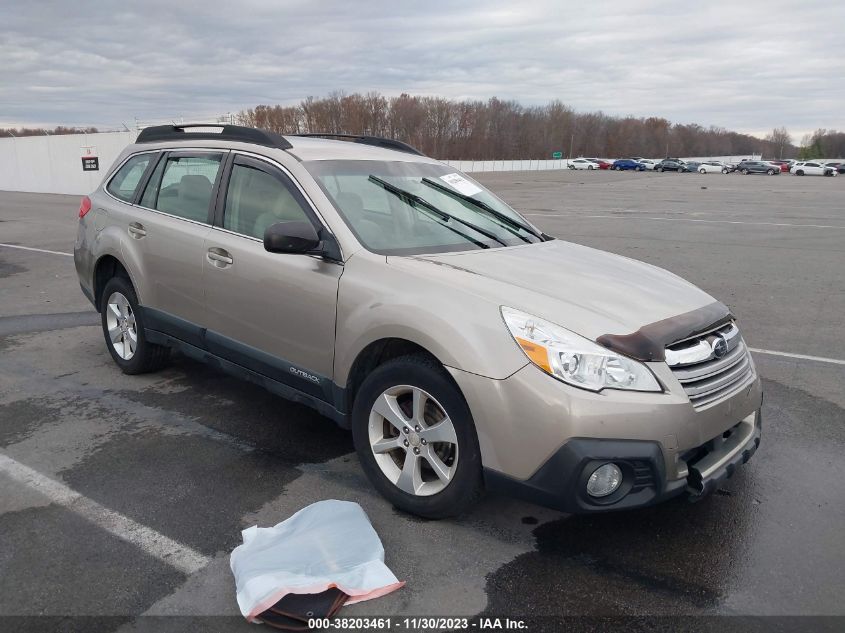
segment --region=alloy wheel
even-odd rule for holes
[[[128,299],[121,292],[114,292],[108,297],[106,313],[106,326],[110,342],[115,351],[120,358],[127,361],[132,359],[137,348],[138,340],[135,316]]]
[[[420,388],[407,385],[400,385],[385,390],[372,404],[368,425],[368,434],[370,446],[378,466],[388,480],[405,493],[416,496],[429,496],[439,493],[448,486],[455,474],[459,456],[457,435],[452,421],[440,403],[432,396]]]

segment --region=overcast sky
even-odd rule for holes
[[[600,110],[614,115],[663,116],[675,122],[693,122],[760,134],[785,124],[798,142],[803,133],[818,127],[845,129],[845,3],[835,0],[719,0],[532,2],[507,1],[385,2],[247,0],[190,2],[48,2],[7,0],[0,5],[0,126],[43,125],[93,125],[106,128],[177,117],[198,118],[262,104],[292,104],[309,95],[323,96],[332,91],[420,94],[479,99],[496,96],[534,106],[556,98],[580,111]]]

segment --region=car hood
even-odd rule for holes
[[[497,303],[525,311],[558,324],[593,340],[604,334],[627,334],[649,324],[700,308],[715,301],[710,295],[670,272],[636,260],[561,240],[554,240],[543,243],[505,248],[404,258],[406,264],[425,274],[440,276],[443,281],[463,285],[468,292]]]

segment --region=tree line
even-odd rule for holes
[[[845,158],[845,132],[839,132],[835,130],[818,129],[814,132],[807,135],[803,138],[799,152],[799,158],[803,159],[824,158]]]
[[[55,135],[78,134],[89,134],[98,132],[97,127],[85,127],[81,128],[61,126],[58,126],[52,129],[40,128],[29,128],[25,127],[19,128],[0,128],[0,137],[21,137],[32,136]]]
[[[467,160],[522,159],[551,158],[555,151],[566,157],[623,157],[708,156],[761,154],[766,158],[845,158],[845,132],[821,129],[804,137],[799,148],[785,128],[779,126],[763,138],[727,130],[721,127],[674,123],[662,117],[618,117],[599,112],[578,112],[557,100],[541,106],[524,106],[513,100],[454,100],[441,97],[402,95],[389,98],[377,92],[347,94],[336,91],[323,98],[308,97],[296,105],[260,105],[240,112],[234,117],[238,123],[286,134],[317,132],[359,134],[390,137],[409,143],[427,154],[442,159]],[[25,136],[51,134],[96,133],[98,128],[75,128],[60,126],[50,130],[35,128],[0,128],[0,136]]]
[[[409,143],[429,155],[444,159],[474,159],[478,160],[550,158],[555,151],[567,157],[586,156],[612,157],[633,156],[649,157],[742,155],[761,154],[769,158],[796,157],[799,151],[785,128],[779,128],[763,139],[713,126],[706,128],[698,124],[678,124],[661,117],[614,117],[601,112],[579,113],[557,100],[542,106],[523,106],[517,102],[492,98],[486,101],[445,99],[441,97],[402,95],[395,97],[386,97],[376,92],[347,94],[336,92],[322,98],[309,97],[296,105],[260,105],[240,112],[236,118],[242,124],[286,134],[315,132],[361,134],[390,137]]]

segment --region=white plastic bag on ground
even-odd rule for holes
[[[325,500],[307,506],[286,520],[270,528],[251,527],[242,531],[243,543],[231,553],[230,565],[235,578],[238,604],[243,615],[250,621],[288,594],[319,593],[335,586],[350,596],[347,605],[382,596],[403,586],[385,564],[383,546],[364,511],[357,503],[335,500]]]

